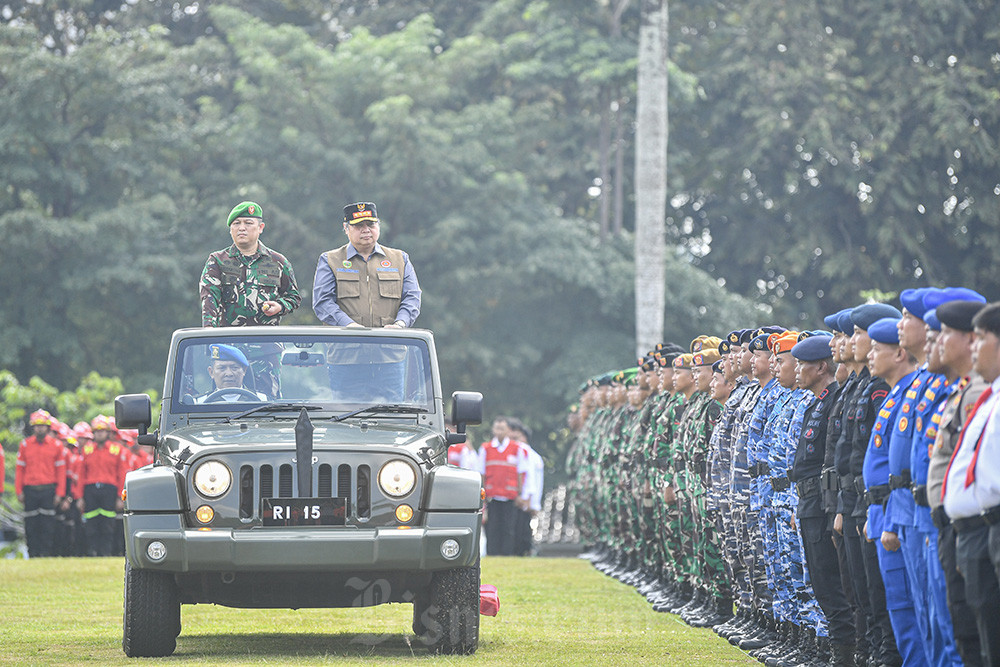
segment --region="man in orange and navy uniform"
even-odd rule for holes
[[[528,464],[526,451],[511,437],[507,419],[499,416],[492,424],[492,439],[482,444],[479,451],[479,471],[483,476],[487,504],[485,528],[487,555],[513,555],[515,549],[517,512],[516,501],[520,496]]]
[[[50,433],[52,418],[44,409],[31,414],[29,419],[33,434],[21,442],[18,452],[15,475],[15,487],[17,499],[24,505],[24,525],[29,558],[52,556],[53,542],[55,531],[55,508],[57,503],[65,494],[66,480],[64,447]]]
[[[113,551],[114,524],[116,513],[122,509],[120,494],[127,468],[127,463],[122,445],[108,440],[113,426],[107,417],[99,415],[92,420],[93,441],[84,445],[79,470],[79,483],[74,493],[84,520],[89,553],[98,556],[111,556]]]

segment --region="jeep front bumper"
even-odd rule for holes
[[[443,513],[426,513],[425,525],[405,528],[389,527],[356,528],[352,527],[294,528],[195,529],[185,526],[181,514],[126,514],[126,556],[132,567],[177,572],[252,570],[285,571],[433,571],[473,565],[478,557],[480,514],[467,512]],[[151,559],[146,548],[153,542],[160,542],[165,548],[165,555],[158,560]],[[441,553],[446,540],[454,540],[459,546],[458,555],[450,560]]]

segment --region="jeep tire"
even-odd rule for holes
[[[480,564],[477,559],[475,566],[441,571],[434,574],[431,581],[426,616],[418,617],[416,613],[422,609],[420,604],[414,604],[414,626],[416,631],[419,618],[427,618],[425,639],[433,652],[445,654],[472,654],[478,649],[479,631],[479,610]]]
[[[126,560],[125,571],[123,632],[123,650],[128,657],[160,657],[172,655],[176,646],[176,638],[180,631],[180,606],[178,590],[172,574],[158,571],[135,569]]]

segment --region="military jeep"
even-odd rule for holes
[[[174,652],[181,627],[181,604],[209,603],[240,608],[304,608],[359,607],[395,602],[413,604],[413,632],[434,652],[471,654],[478,646],[482,486],[480,474],[446,465],[447,445],[465,440],[465,426],[482,422],[482,394],[455,391],[450,411],[456,432],[447,431],[433,335],[428,330],[301,326],[178,330],[172,335],[157,429],[151,432],[151,399],[145,394],[120,395],[114,403],[118,427],[140,429],[139,442],[156,446],[155,464],[127,474],[124,491],[126,548],[123,647],[127,656],[166,656]]]

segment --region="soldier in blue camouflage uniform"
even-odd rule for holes
[[[762,387],[748,422],[747,451],[747,462],[751,478],[749,504],[747,516],[748,532],[747,556],[750,560],[750,572],[754,607],[762,612],[770,627],[777,625],[773,615],[772,592],[768,585],[765,567],[766,555],[763,535],[767,530],[762,528],[762,479],[768,475],[767,461],[769,444],[764,439],[764,429],[777,401],[785,392],[777,383],[771,373],[768,340],[771,333],[763,330],[748,344],[751,357],[751,373]]]
[[[740,335],[740,346],[735,361],[738,372],[749,379],[747,385],[733,416],[731,489],[731,513],[736,539],[736,552],[739,563],[734,581],[738,595],[736,604],[750,615],[749,622],[743,625],[738,632],[729,636],[729,641],[745,650],[759,649],[769,644],[775,639],[773,616],[767,615],[754,604],[753,577],[753,547],[749,533],[750,513],[751,476],[748,458],[749,424],[763,385],[751,374],[753,357],[749,348],[751,341],[758,335],[758,330],[743,330]]]
[[[770,335],[768,343],[771,352],[772,374],[784,392],[777,399],[764,431],[764,439],[768,446],[768,474],[761,478],[762,526],[769,583],[773,592],[773,614],[781,625],[784,641],[762,650],[758,657],[764,656],[766,664],[794,665],[812,661],[818,657],[816,635],[826,636],[826,620],[815,601],[803,564],[803,546],[793,526],[793,516],[798,500],[796,492],[788,477],[806,410],[813,401],[813,395],[796,388],[795,360],[790,353],[800,337],[796,331]]]

